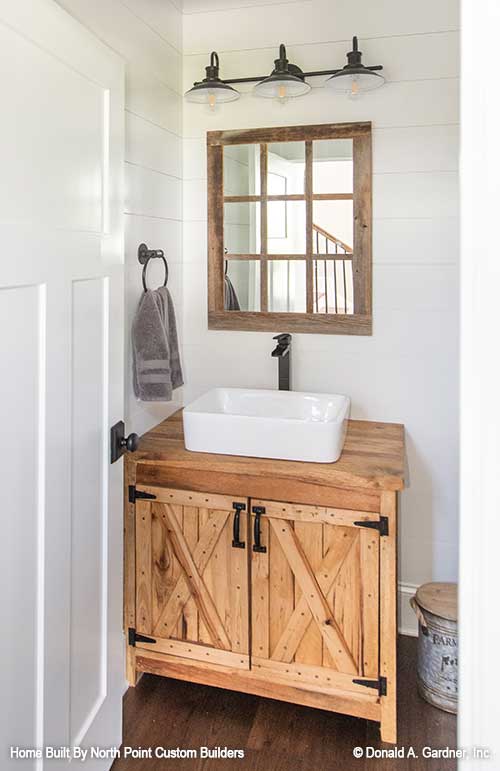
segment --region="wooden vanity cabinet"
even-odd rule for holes
[[[134,686],[139,673],[147,672],[260,695],[379,721],[383,741],[396,742],[396,494],[403,483],[403,427],[386,424],[364,424],[364,430],[378,456],[386,450],[385,465],[391,465],[391,489],[384,489],[371,478],[368,485],[350,488],[315,482],[314,477],[346,479],[346,461],[335,464],[291,463],[190,453],[184,449],[178,414],[144,437],[137,455],[127,456],[125,531],[125,626],[128,636],[127,659],[128,681]],[[294,501],[276,500],[276,487]],[[351,422],[351,444],[356,438],[355,422]],[[349,455],[349,433],[344,454]]]

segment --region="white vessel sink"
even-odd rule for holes
[[[350,408],[350,399],[342,395],[228,388],[215,388],[185,407],[183,414],[185,445],[191,451],[325,463],[336,462],[341,454],[345,439]]]

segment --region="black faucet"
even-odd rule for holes
[[[271,357],[279,357],[279,390],[290,391],[290,371],[291,349],[291,343],[292,339],[290,334],[283,333],[274,337],[273,339],[278,341],[276,347],[272,352]]]

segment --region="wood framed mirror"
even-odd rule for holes
[[[208,189],[208,325],[210,329],[309,332],[332,334],[370,335],[372,330],[372,191],[371,124],[365,122],[211,132],[207,134]]]

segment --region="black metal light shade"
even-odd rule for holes
[[[240,95],[238,91],[219,78],[219,60],[217,52],[211,52],[210,65],[206,67],[206,77],[200,82],[194,83],[193,87],[185,93],[185,97],[186,101],[204,104],[208,104],[211,109],[215,108],[216,103],[230,102],[239,99]]]
[[[362,64],[362,52],[358,50],[358,41],[356,35],[353,39],[353,50],[347,54],[347,64],[340,70],[335,73],[326,81],[325,85],[332,90],[341,93],[346,93],[351,96],[355,97],[360,93],[376,89],[385,83],[385,78],[376,70],[381,70],[383,66],[367,67]]]
[[[281,44],[279,50],[279,58],[275,60],[275,67],[270,76],[258,82],[254,88],[254,93],[259,96],[284,100],[290,97],[296,97],[308,93],[311,89],[310,85],[306,83],[304,74],[300,68],[294,64],[290,64],[286,56],[286,49],[284,44]]]

